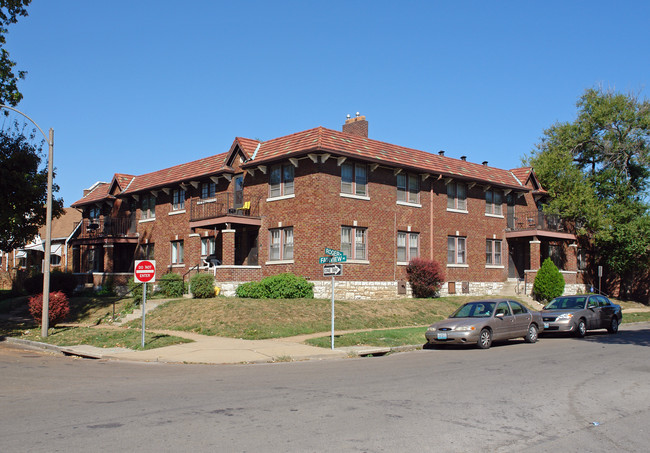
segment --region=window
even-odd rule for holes
[[[502,196],[502,191],[489,190],[485,192],[486,200],[486,207],[485,212],[486,214],[502,216],[502,204],[503,203]]]
[[[462,183],[451,182],[447,186],[447,208],[449,209],[465,211],[467,210],[466,199],[466,186]]]
[[[214,198],[215,196],[216,190],[216,186],[214,182],[203,182],[201,188],[201,199],[205,199]]]
[[[49,263],[53,266],[60,266],[61,264],[61,256],[54,254],[52,254],[51,257],[51,263]]]
[[[413,203],[419,203],[419,180],[417,175],[409,175],[401,173],[397,175],[397,201]]]
[[[91,219],[98,219],[100,216],[100,208],[95,206],[91,207],[90,206],[88,213],[88,217]]]
[[[171,241],[171,261],[172,265],[181,264],[184,262],[184,244],[182,240],[180,241]]]
[[[287,228],[270,229],[270,251],[269,258],[271,261],[288,260],[293,260],[293,227]]]
[[[276,165],[271,167],[270,176],[270,197],[277,197],[294,194],[294,166],[290,163],[285,165]]]
[[[512,311],[513,315],[523,314],[527,314],[528,310],[520,304],[514,301],[509,301]]]
[[[214,254],[215,252],[215,238],[211,237],[207,238],[201,238],[201,256],[203,257]]]
[[[587,269],[587,254],[585,249],[580,248],[577,252],[577,269],[583,271]]]
[[[350,260],[367,260],[367,228],[347,227],[342,227],[341,234],[341,250]]]
[[[419,233],[397,232],[397,262],[407,262],[418,257],[419,255]]]
[[[341,192],[343,193],[363,196],[367,196],[367,169],[365,165],[361,164],[344,163],[341,167]]]
[[[183,189],[174,189],[172,195],[172,210],[176,211],[185,209],[185,190]]]
[[[512,314],[510,310],[510,308],[507,302],[500,302],[497,306],[495,314],[497,315],[501,314],[505,316],[509,316]]]
[[[141,219],[155,219],[155,208],[156,200],[153,195],[144,195],[142,199],[141,212]]]
[[[452,236],[448,236],[448,264],[466,264],[466,238],[462,237]]]
[[[502,248],[502,244],[501,240],[486,239],[486,265],[501,265],[502,263],[501,252]]]

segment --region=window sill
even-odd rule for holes
[[[176,215],[186,213],[186,210],[184,209],[180,210],[178,210],[169,212],[168,215]]]
[[[272,265],[281,264],[279,265],[286,264],[294,264],[294,260],[271,260],[273,261],[268,261],[264,264],[268,265]]]
[[[468,211],[466,210],[461,210],[457,209],[447,208],[447,212],[452,212],[457,213],[468,214]]]
[[[348,260],[341,264],[361,264],[368,265],[370,264],[369,260],[352,260],[348,259]]]
[[[485,216],[488,217],[503,219],[504,219],[504,217],[503,215],[495,214],[485,213]]]
[[[183,263],[176,263],[178,264],[173,264],[167,267],[176,268],[184,268],[185,266],[185,264]]]
[[[469,265],[467,264],[447,264],[446,267],[449,268],[469,268]]]
[[[401,266],[408,266],[409,262],[405,261],[398,261],[397,260],[396,265]]]
[[[273,197],[270,197],[266,199],[267,202],[271,202],[276,201],[288,199],[295,198],[295,194],[288,194],[290,195],[285,195]]]
[[[155,221],[155,216],[154,218],[145,219],[141,219],[140,218],[139,223],[146,223]]]
[[[486,263],[485,268],[488,269],[503,269],[506,267],[503,265],[487,265]]]
[[[414,203],[402,201],[397,201],[397,205],[412,207],[418,208],[422,208],[422,205],[418,203]]]
[[[369,196],[365,196],[353,194],[350,194],[341,192],[340,195],[342,197],[356,199],[369,201],[370,199],[370,197]]]

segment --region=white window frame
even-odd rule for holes
[[[184,240],[178,240],[170,242],[171,246],[171,261],[172,266],[184,265]]]
[[[216,249],[216,237],[202,237],[201,240],[201,252],[200,250],[201,257],[206,257],[206,256],[214,254]]]
[[[365,164],[346,162],[341,165],[341,194],[354,197],[368,197],[368,169]],[[363,183],[359,182],[363,179]]]
[[[418,258],[420,254],[419,251],[420,246],[419,239],[419,233],[398,231],[397,236],[397,262],[400,264],[408,264],[413,259]],[[400,258],[400,250],[402,252]]]
[[[404,173],[399,173],[396,175],[397,197],[397,202],[418,205],[420,202],[420,183],[417,175]]]
[[[294,194],[295,184],[294,185],[295,177],[295,167],[291,164],[279,164],[271,167],[269,175],[269,198],[287,197]]]
[[[486,267],[503,267],[503,244],[502,240],[496,239],[486,239]]]
[[[172,211],[180,211],[185,209],[185,200],[186,196],[185,194],[185,190],[181,188],[182,189],[174,189],[172,192]]]
[[[269,263],[292,263],[294,258],[294,234],[293,227],[284,227],[278,228],[269,229]]]
[[[355,261],[368,262],[368,251],[367,228],[363,227],[349,226],[341,226],[341,250],[347,257],[349,261]]]
[[[467,244],[466,237],[462,236],[447,236],[447,266],[467,266]]]
[[[492,216],[503,217],[503,193],[498,190],[490,190],[485,191],[485,199],[486,203],[485,208],[485,215]]]
[[[464,183],[458,182],[450,182],[447,186],[447,210],[450,211],[463,212],[467,212],[467,187]]]
[[[214,182],[210,181],[208,182],[203,182],[201,185],[201,200],[210,200],[215,198],[216,196],[216,185]]]

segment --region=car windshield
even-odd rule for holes
[[[468,303],[462,306],[451,315],[450,318],[478,318],[489,317],[493,314],[495,306],[495,302],[475,302],[471,303]]]
[[[583,309],[585,306],[586,297],[560,297],[552,300],[544,309]]]

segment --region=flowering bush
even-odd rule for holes
[[[439,263],[435,261],[417,258],[410,261],[406,269],[408,277],[414,296],[418,298],[426,298],[435,297],[438,293],[445,279],[443,270]]]
[[[53,327],[58,323],[62,322],[69,314],[69,302],[67,297],[62,291],[50,292],[48,307],[48,326]],[[41,324],[42,320],[43,294],[40,294],[29,298],[29,310],[35,321]]]

